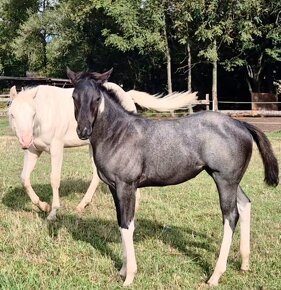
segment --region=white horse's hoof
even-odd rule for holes
[[[250,270],[250,268],[248,264],[246,265],[242,265],[240,270],[243,272],[246,272]]]
[[[92,201],[87,202],[89,201],[85,202],[80,202],[76,208],[76,210],[78,213],[82,213],[85,209],[87,207],[88,207],[91,202]]]
[[[81,214],[83,211],[85,209],[77,206],[76,209],[75,209],[78,214]]]
[[[47,218],[48,221],[52,222],[56,220],[57,218],[57,212],[58,208],[53,208]]]
[[[218,281],[213,281],[209,280],[208,279],[207,284],[209,287],[214,287],[218,286]]]
[[[84,206],[78,205],[76,208],[76,212],[80,214],[83,213],[84,210],[86,206]]]
[[[43,211],[44,212],[50,212],[51,208],[49,204],[45,202],[39,201],[38,205],[39,209]]]

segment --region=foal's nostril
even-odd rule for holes
[[[91,136],[92,130],[91,128],[84,127],[83,130],[79,130],[81,129],[77,128],[77,133],[79,137],[79,138],[84,140],[89,138]]]
[[[90,137],[92,133],[92,129],[90,128],[89,127],[86,131],[87,136]]]

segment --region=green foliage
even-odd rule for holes
[[[137,49],[142,54],[147,53],[147,51],[165,51],[165,41],[163,35],[163,30],[165,25],[164,12],[161,8],[160,10],[158,1],[148,1],[144,2],[140,1],[130,1],[122,0],[114,2],[110,5],[104,6],[106,15],[110,16],[116,25],[110,29],[107,28],[103,29],[103,35],[105,38],[105,44],[115,47],[123,52]]]
[[[207,1],[199,0],[183,1],[151,0],[147,1],[137,0],[53,0],[10,1],[2,0],[0,4],[0,73],[5,74],[23,75],[27,71],[34,71],[44,75],[64,77],[66,65],[78,70],[86,69],[105,70],[112,66],[118,67],[117,81],[131,80],[132,86],[142,84],[144,88],[155,79],[153,75],[157,75],[160,83],[165,79],[166,71],[167,54],[169,50],[172,60],[172,69],[176,80],[179,76],[178,71],[187,58],[187,47],[191,48],[193,65],[203,63],[205,71],[209,64],[216,60],[225,70],[236,71],[240,68],[251,68],[254,78],[249,77],[254,86],[262,88],[265,84],[258,85],[253,83],[269,83],[275,70],[279,73],[278,64],[281,60],[280,1],[250,0],[231,1],[213,0]],[[183,73],[179,82],[186,78]],[[205,75],[203,70],[199,75]]]
[[[25,58],[18,60],[16,59],[11,45],[17,35],[17,31],[22,23],[26,21],[28,17],[28,11],[37,8],[37,0],[26,1],[10,0],[1,0],[0,5],[0,74],[7,73],[25,72],[26,66],[26,60]]]
[[[270,2],[262,0],[245,0],[239,2],[236,6],[235,17],[236,21],[232,31],[235,33],[235,47],[233,47],[233,56],[235,53],[238,55],[225,60],[226,69],[233,69],[239,66],[246,66],[251,67],[254,72],[259,72],[254,77],[253,81],[257,83],[252,86],[260,87],[256,84],[266,77],[263,72],[263,71],[269,63],[273,63],[280,60],[281,32],[280,21],[279,17],[281,6],[280,1],[270,1]]]

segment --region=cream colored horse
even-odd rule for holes
[[[33,204],[43,211],[50,212],[47,219],[52,220],[56,219],[56,215],[57,211],[60,207],[59,190],[63,157],[63,149],[66,147],[74,147],[89,144],[88,140],[84,141],[80,140],[77,135],[76,130],[77,123],[74,117],[74,107],[72,97],[73,88],[65,89],[52,86],[41,85],[18,93],[13,86],[10,91],[10,96],[12,100],[9,110],[9,117],[11,126],[15,132],[22,148],[25,149],[23,169],[21,175],[22,183]],[[116,84],[108,82],[104,84],[105,87],[115,91],[120,99],[121,103],[125,109],[136,112],[135,102],[141,106],[155,109],[161,111],[168,111],[189,106],[196,98],[194,94],[183,93],[179,93],[175,95],[170,95],[161,99],[142,92],[134,91],[126,92]],[[51,157],[51,176],[50,176],[53,198],[51,208],[49,204],[41,200],[31,187],[30,176],[36,164],[38,158],[43,151],[50,153]],[[82,211],[91,201],[99,181],[94,162],[93,163],[93,178],[85,195],[77,207],[77,211]],[[91,159],[93,161],[91,147],[89,147]]]

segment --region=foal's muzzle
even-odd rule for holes
[[[84,127],[83,129],[77,128],[77,131],[76,129],[79,138],[82,140],[84,140],[89,139],[92,133],[92,128],[88,127],[90,128]]]

